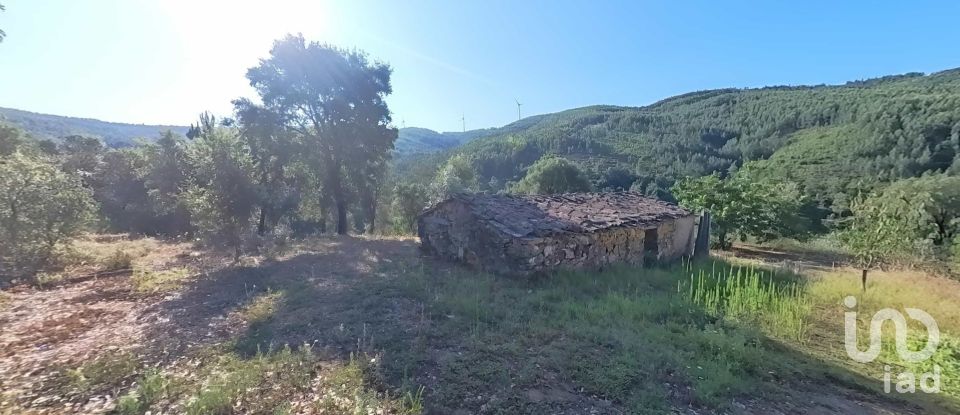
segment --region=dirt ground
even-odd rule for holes
[[[411,379],[426,388],[426,412],[465,414],[472,410],[437,405],[429,397],[443,395],[444,385],[437,382],[436,361],[456,357],[457,347],[444,340],[425,335],[431,323],[423,317],[422,305],[396,292],[380,293],[375,290],[392,290],[389,284],[364,285],[396,278],[395,270],[423,267],[414,239],[331,237],[300,243],[278,258],[246,257],[240,265],[232,265],[227,255],[196,251],[188,244],[158,243],[134,261],[141,268],[160,270],[176,267],[190,271],[181,288],[156,292],[138,292],[129,271],[90,278],[89,269],[43,289],[20,284],[0,293],[0,414],[109,413],[115,406],[117,397],[134,382],[139,370],[122,371],[107,383],[80,390],[76,387],[77,368],[100,359],[131,359],[137,367],[157,367],[189,378],[205,347],[232,343],[236,350],[253,353],[270,339],[282,339],[285,344],[313,344],[315,353],[330,361],[348,359],[354,352],[424,341],[426,361],[411,363],[412,373],[394,377]],[[917,409],[879,400],[868,394],[830,385],[807,385],[797,383],[796,398],[788,402],[745,400],[733,403],[733,412],[754,414],[833,413],[864,414],[916,413]],[[555,401],[555,413],[625,413],[614,403],[583,393],[569,381],[547,372],[537,374],[543,386],[516,394],[529,402]],[[284,290],[287,299],[269,327],[250,320],[249,305],[275,290]],[[697,408],[675,408],[675,413],[705,413]],[[304,396],[291,396],[291,400],[311,399]]]

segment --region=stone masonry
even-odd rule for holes
[[[695,229],[695,216],[678,206],[630,192],[586,193],[540,196],[518,196],[471,194],[458,194],[422,213],[418,219],[418,232],[424,252],[440,257],[463,262],[479,269],[504,274],[520,275],[559,268],[595,268],[617,263],[640,264],[672,260],[692,254]]]

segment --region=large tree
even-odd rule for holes
[[[700,177],[683,179],[673,186],[671,190],[682,206],[696,212],[711,210],[712,225],[719,249],[728,249],[732,246],[733,238],[738,236],[742,240],[752,236],[761,242],[780,237],[792,237],[800,239],[807,237],[811,228],[811,220],[804,215],[804,207],[808,202],[791,183],[774,184],[750,179],[739,175],[723,179],[717,174]]]
[[[242,98],[234,101],[235,113],[239,122],[240,136],[246,144],[253,164],[254,176],[259,187],[257,233],[262,236],[268,228],[276,225],[283,216],[297,208],[299,204],[301,192],[297,189],[298,182],[297,177],[287,172],[301,151],[301,141],[291,132],[284,127],[279,114],[247,99]]]
[[[278,115],[284,127],[300,136],[320,169],[323,189],[333,201],[337,215],[337,233],[344,234],[348,231],[347,216],[350,200],[348,178],[368,177],[358,171],[370,171],[367,165],[381,163],[389,154],[397,135],[396,130],[390,126],[390,113],[384,98],[391,93],[390,77],[392,70],[387,64],[369,61],[363,52],[340,49],[329,45],[306,41],[302,36],[288,36],[274,43],[268,58],[261,60],[259,65],[250,69],[247,74],[250,83],[258,92],[265,108]]]

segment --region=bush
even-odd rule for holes
[[[420,184],[414,183],[412,184],[398,184],[394,191],[394,197],[391,207],[393,214],[392,223],[394,233],[401,234],[406,234],[415,230],[417,216],[427,205],[429,201],[429,196],[428,189]]]
[[[479,190],[476,170],[470,161],[465,157],[461,155],[457,155],[452,157],[439,169],[430,185],[430,203],[437,203],[446,199],[453,194],[463,192],[475,192]]]
[[[19,152],[0,160],[0,268],[4,268],[16,275],[21,272],[33,270],[48,263],[57,245],[74,236],[84,227],[93,209],[93,203],[89,191],[82,187],[80,180],[61,171],[53,165],[39,159],[28,157]]]
[[[515,193],[536,194],[549,194],[573,192],[585,192],[591,190],[591,185],[581,170],[575,164],[564,158],[553,156],[545,156],[532,165],[523,179],[510,190]]]
[[[102,265],[105,271],[109,271],[130,269],[134,258],[132,254],[124,250],[118,249],[102,261]]]

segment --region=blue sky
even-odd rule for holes
[[[302,32],[306,38],[363,50],[394,67],[393,94],[388,99],[396,124],[459,131],[463,113],[468,129],[503,125],[516,120],[515,98],[521,101],[524,116],[595,104],[644,105],[675,94],[704,89],[791,84],[841,83],[849,80],[914,71],[931,72],[960,66],[959,1],[795,1],[791,2],[705,1],[358,1],[48,0],[0,0],[8,9],[0,15],[0,26],[8,35],[0,45],[0,106],[120,122],[188,124],[203,110],[228,115],[232,98],[254,95],[244,79],[245,70],[267,54],[272,41],[286,33]]]

